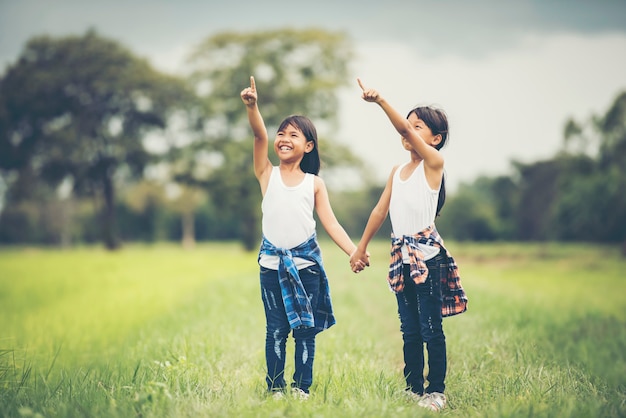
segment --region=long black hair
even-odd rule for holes
[[[279,126],[278,131],[283,131],[289,124],[302,132],[308,142],[313,142],[313,149],[309,152],[305,154],[299,165],[303,172],[318,175],[321,164],[318,148],[318,141],[316,128],[313,123],[308,117],[299,115],[291,115],[284,119]]]
[[[411,110],[407,115],[407,119],[413,113],[426,124],[431,131],[433,135],[441,135],[441,141],[434,146],[438,151],[447,143],[449,135],[449,129],[447,115],[443,110],[429,106],[420,106]],[[442,176],[441,184],[439,192],[436,214],[438,216],[445,203],[446,196],[445,183],[445,172]]]

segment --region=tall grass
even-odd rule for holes
[[[347,257],[330,242],[321,242],[338,324],[318,336],[312,396],[307,402],[267,399],[264,386],[264,319],[259,290],[256,254],[245,252],[235,243],[210,243],[189,251],[170,245],[130,246],[114,254],[95,248],[64,250],[11,248],[0,251],[0,416],[13,417],[280,417],[394,417],[433,416],[403,399],[402,352],[395,299],[385,284],[388,242],[374,242],[371,248],[373,266],[356,276],[349,270]],[[612,248],[554,244],[544,245],[501,244],[489,245],[451,243],[450,248],[458,263],[470,303],[468,313],[443,320],[448,344],[447,406],[443,415],[467,417],[626,417],[626,261]],[[286,374],[293,374],[293,361],[288,361]]]

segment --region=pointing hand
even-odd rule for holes
[[[360,78],[356,78],[359,85],[363,92],[361,97],[366,101],[369,102],[377,102],[381,99],[380,95],[377,91],[373,89],[369,89],[365,88]]]
[[[253,106],[257,101],[257,95],[254,77],[252,75],[250,78],[250,86],[242,90],[241,95],[242,101],[248,106]]]

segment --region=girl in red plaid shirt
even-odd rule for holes
[[[351,257],[350,262],[354,272],[359,272],[367,259],[367,246],[389,213],[392,226],[392,246],[388,282],[397,299],[403,341],[404,369],[407,395],[421,406],[436,411],[446,407],[445,380],[447,368],[446,343],[442,325],[443,317],[465,312],[467,305],[467,298],[461,285],[457,267],[437,231],[434,222],[445,201],[444,160],[439,151],[448,140],[448,122],[445,113],[441,110],[430,107],[418,107],[411,110],[406,118],[400,114],[375,90],[365,88],[359,78],[363,100],[378,104],[386,114],[401,137],[402,146],[410,153],[410,160],[393,168],[381,197],[371,214],[355,253]],[[428,353],[428,385],[425,389],[424,368],[424,343]]]

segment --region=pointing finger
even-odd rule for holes
[[[250,88],[253,90],[251,91],[256,91],[255,81],[253,76],[250,76]]]
[[[357,81],[360,87],[364,92],[365,90],[365,88],[360,78],[357,78]]]

